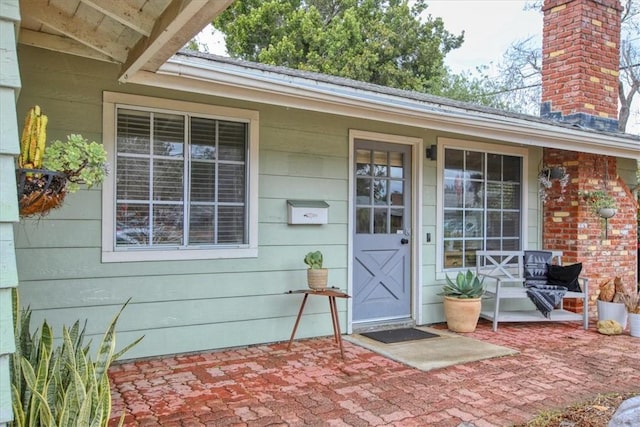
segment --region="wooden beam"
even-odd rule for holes
[[[107,62],[117,63],[119,62],[108,56],[100,53],[95,50],[67,37],[63,37],[45,33],[25,29],[21,29],[19,35],[18,43],[55,51]]]
[[[80,43],[102,54],[107,56],[120,63],[124,63],[127,59],[126,48],[111,41],[111,37],[97,33],[95,28],[86,24],[80,20],[68,16],[65,12],[54,6],[38,0],[21,0],[20,4],[22,13],[46,26],[51,28]]]
[[[142,69],[146,70],[155,71],[217,16],[229,6],[234,0],[173,0],[157,20],[150,38],[143,38],[131,51],[129,57],[122,69],[119,80],[124,83],[133,74]]]
[[[134,7],[128,2],[108,0],[79,0],[83,3],[95,9],[125,26],[146,37],[150,36],[155,22],[154,17]]]

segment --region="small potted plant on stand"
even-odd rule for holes
[[[468,270],[466,273],[458,272],[455,282],[446,275],[446,283],[443,287],[440,295],[444,296],[444,310],[448,328],[454,332],[473,332],[476,328],[481,309],[481,299],[485,292],[483,281],[474,274],[472,270]]]
[[[308,287],[314,290],[323,290],[327,288],[328,269],[323,268],[323,254],[319,251],[307,253],[303,261],[308,265],[307,275]]]

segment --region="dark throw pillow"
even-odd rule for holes
[[[549,251],[540,251],[528,250],[524,252],[524,272],[525,286],[542,285],[547,284],[548,265],[551,260],[553,254]]]
[[[578,278],[582,269],[582,262],[566,266],[550,265],[548,266],[547,275],[547,284],[552,285],[565,286],[569,291],[578,292],[582,292],[582,291],[579,285]]]

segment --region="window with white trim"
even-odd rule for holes
[[[475,250],[519,250],[522,246],[522,219],[523,187],[522,183],[523,171],[523,157],[518,155],[501,154],[461,148],[444,148],[442,199],[442,236],[443,269],[464,269],[476,267]]]
[[[208,258],[255,256],[254,252],[245,250],[255,247],[255,216],[251,214],[258,209],[251,204],[258,199],[251,194],[254,160],[257,164],[255,141],[256,132],[252,118],[258,119],[256,113],[232,109],[217,109],[212,106],[180,102],[188,111],[164,108],[162,100],[143,105],[154,98],[134,97],[141,101],[141,105],[112,103],[113,137],[110,153],[112,157],[111,184],[107,203],[111,212],[108,232],[111,238],[103,239],[103,260],[111,261]],[[238,117],[229,117],[227,113],[239,113]]]

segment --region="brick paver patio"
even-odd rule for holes
[[[286,351],[286,342],[219,351],[121,363],[111,367],[114,425],[122,411],[126,413],[125,424],[131,426],[454,426],[460,425],[489,426],[508,426],[529,420],[542,410],[556,409],[591,398],[598,393],[640,391],[640,339],[629,336],[628,332],[620,336],[603,336],[592,329],[585,331],[576,323],[501,324],[497,333],[492,332],[489,323],[481,320],[476,332],[466,335],[470,337],[519,350],[521,354],[459,365],[427,372],[419,371],[348,342],[344,342],[346,361],[341,360],[338,348],[330,337],[295,341],[290,352]]]

